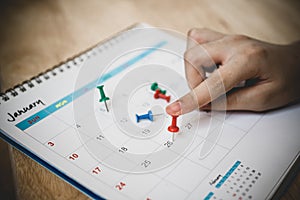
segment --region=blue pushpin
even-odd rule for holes
[[[151,110],[149,110],[147,114],[141,115],[136,114],[136,120],[138,124],[139,122],[139,121],[143,119],[147,119],[151,121],[153,121],[153,115]]]

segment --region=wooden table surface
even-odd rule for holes
[[[149,0],[141,1],[135,0],[85,1],[73,0],[58,1],[53,0],[43,1],[1,0],[0,5],[0,73],[1,92],[59,63],[106,38],[116,32],[136,22],[146,22],[152,25],[175,30],[185,34],[191,27],[207,27],[221,32],[233,34],[244,34],[270,42],[284,44],[300,39],[300,1],[264,0],[254,0],[250,1],[242,0],[218,0],[214,1],[208,0],[191,0],[187,1],[171,0]],[[0,145],[1,167],[1,197],[27,199],[72,199],[76,198],[83,199],[87,197],[18,151],[13,149],[1,141]],[[300,199],[300,178],[299,173],[281,199]],[[12,170],[7,164],[11,162]]]

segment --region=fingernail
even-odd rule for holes
[[[171,114],[172,115],[180,115],[181,113],[181,103],[178,101],[175,102],[169,105],[166,109],[167,109],[167,113]]]

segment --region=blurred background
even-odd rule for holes
[[[11,87],[79,53],[115,33],[136,22],[145,22],[151,25],[174,30],[186,34],[188,30],[194,27],[205,27],[229,34],[243,34],[273,43],[286,44],[300,39],[300,0],[294,0],[233,0],[229,1],[221,0],[212,1],[208,0],[146,0],[142,1],[134,0],[66,0],[62,1],[56,0],[46,0],[42,1],[34,0],[0,0],[0,87],[2,92]],[[87,197],[21,153],[0,140],[0,199],[86,199]],[[285,191],[285,195],[280,199],[300,199],[300,178],[299,174]]]

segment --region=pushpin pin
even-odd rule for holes
[[[168,96],[167,96],[161,93],[159,89],[157,89],[154,94],[154,98],[157,99],[159,98],[164,99],[168,102],[170,102],[170,98],[172,97]]]
[[[161,93],[165,95],[166,94],[166,90],[162,90],[162,89],[158,87],[158,83],[156,82],[154,82],[153,84],[152,82],[151,89],[153,91],[159,90],[160,92]]]
[[[147,114],[141,115],[136,114],[136,120],[138,124],[139,122],[139,121],[143,119],[147,119],[151,121],[153,121],[153,115],[151,110],[149,110]]]
[[[179,127],[177,125],[177,117],[179,116],[172,116],[172,122],[170,126],[168,127],[168,131],[172,132],[173,133],[172,137],[172,141],[176,140],[175,139],[175,133],[179,131]]]
[[[107,112],[109,112],[108,107],[106,101],[109,100],[109,97],[106,96],[104,92],[104,88],[103,90],[104,85],[100,85],[102,86],[97,86],[97,87],[99,90],[101,98],[99,101],[99,102],[103,102],[104,101]]]

